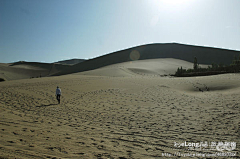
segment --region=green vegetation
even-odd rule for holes
[[[227,73],[239,73],[240,71],[240,54],[238,59],[237,56],[235,56],[231,64],[229,66],[219,63],[221,64],[212,63],[212,65],[207,68],[201,68],[198,63],[196,56],[194,59],[193,69],[187,69],[187,70],[182,68],[178,68],[174,76],[181,77],[201,76],[213,75]]]
[[[32,77],[34,76],[30,77],[30,79],[35,78],[41,78],[42,77],[41,73],[40,76]]]
[[[194,66],[193,67],[194,71],[197,71],[199,67],[198,68],[197,58],[195,56],[194,61]]]

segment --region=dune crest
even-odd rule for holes
[[[199,64],[211,65],[212,63],[225,64],[230,64],[232,61],[235,55],[240,56],[240,51],[237,51],[222,49],[207,47],[195,46],[173,43],[167,43],[165,44],[151,44],[139,46],[119,51],[104,55],[93,59],[87,60],[78,64],[72,66],[72,67],[64,69],[62,71],[53,75],[62,75],[80,72],[92,70],[111,65],[120,63],[133,61],[140,60],[154,59],[165,58],[172,58],[186,61],[193,62],[194,57],[197,57]]]
[[[23,79],[36,78],[50,76],[55,73],[59,72],[65,68],[70,67],[69,65],[55,64],[44,63],[34,62],[15,62],[17,63],[7,64],[0,63],[0,78],[2,78],[6,80],[7,81]]]
[[[193,63],[181,60],[169,58],[162,58],[160,59],[153,59],[143,60],[131,61],[107,66],[97,69],[94,70],[77,73],[77,74],[84,75],[107,76],[123,77],[134,76],[168,76],[175,73],[178,67],[183,67],[184,69],[188,69],[193,67]],[[206,65],[200,65],[203,68],[208,66]]]

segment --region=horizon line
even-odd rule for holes
[[[94,57],[88,58],[76,58],[76,57],[68,59],[62,59],[58,61],[53,62],[37,61],[20,60],[13,62],[15,61],[9,62],[4,62],[2,63],[9,64],[19,62],[31,62],[46,63],[50,64],[55,63],[62,61],[72,60],[76,59],[85,60],[90,60],[104,56],[115,53],[131,49],[138,47],[146,46],[147,45],[154,45],[163,44],[161,45],[168,44],[172,44],[183,45],[197,47],[209,48],[216,49],[232,51],[240,52],[240,50],[235,50],[231,48],[227,48],[221,47],[222,48],[215,46],[199,45],[195,44],[195,45],[187,43],[169,42],[171,43],[149,43],[133,46],[128,48],[122,49],[115,51],[110,52],[105,54]]]

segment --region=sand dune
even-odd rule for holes
[[[166,158],[166,154],[173,158],[188,158],[178,155],[189,154],[203,155],[220,153],[214,146],[211,150],[209,146],[204,149],[184,146],[176,148],[175,143],[182,143],[186,142],[195,143],[228,142],[237,143],[236,147],[226,146],[223,152],[230,152],[238,157],[240,150],[239,145],[240,83],[240,74],[228,74],[200,77],[176,78],[165,76],[173,73],[181,66],[186,69],[194,67],[191,61],[181,59],[186,57],[190,59],[204,50],[207,57],[205,61],[207,63],[214,58],[221,62],[225,57],[227,62],[235,52],[210,48],[188,47],[177,44],[167,44],[159,49],[159,45],[142,46],[107,55],[80,63],[73,66],[56,64],[33,63],[23,62],[11,64],[0,64],[0,77],[10,81],[0,83],[0,135],[0,158],[81,158],[85,159],[114,158],[118,159],[135,158]],[[57,104],[55,93],[56,86],[60,86],[62,90],[61,105]],[[180,53],[181,58],[174,59],[176,48]],[[38,76],[41,74],[48,77],[28,79],[32,76]],[[192,158],[210,158],[207,156],[196,156]],[[69,74],[60,76],[50,76],[62,74]],[[217,58],[217,53],[221,58]]]
[[[129,62],[135,63],[135,61],[150,60],[171,58],[175,59],[179,59],[179,61],[173,61],[173,65],[168,61],[164,64],[163,60],[160,65],[156,62],[152,62],[151,61],[152,65],[161,66],[161,68],[153,68],[156,66],[151,66],[148,69],[150,62],[142,67],[139,62],[138,65],[133,67],[127,66],[127,68],[122,67],[121,69],[114,69],[118,72],[113,76],[117,76],[117,74],[122,74],[121,76],[129,75],[129,71],[134,74],[149,75],[162,75],[172,73],[178,68],[174,66],[181,66],[181,62],[180,60],[191,62],[193,61],[194,57],[197,57],[199,65],[200,64],[210,65],[214,62],[220,64],[230,64],[232,61],[235,55],[240,55],[240,52],[231,50],[213,48],[187,45],[172,43],[168,44],[152,44],[139,46],[115,52],[89,60],[74,59],[62,61],[59,61],[59,63],[48,63],[26,62],[18,62],[10,65],[6,64],[0,64],[0,78],[4,78],[6,80],[10,80],[23,79],[33,77],[45,76],[62,75],[87,71],[93,70],[112,65],[124,63]],[[112,72],[111,67],[106,68],[98,70],[97,73],[101,70],[100,74],[109,76],[109,71]],[[190,65],[182,67],[188,68],[192,68]],[[93,74],[100,75],[93,72],[97,71],[94,71],[89,74]],[[186,62],[184,65],[188,65]],[[179,64],[176,63],[180,62]]]
[[[58,72],[64,68],[70,67],[68,65],[54,64],[43,63],[31,62],[16,62],[18,63],[9,64],[5,64],[1,63],[0,66],[0,78],[2,78],[6,80],[6,81],[13,80],[33,78],[40,77],[50,76]]]
[[[63,64],[74,65],[79,63],[85,61],[84,59],[68,59],[70,60],[65,60],[56,62],[54,63]]]
[[[84,75],[107,76],[123,77],[134,76],[162,76],[166,75],[167,76],[176,72],[177,68],[183,67],[181,68],[186,69],[194,68],[193,67],[193,63],[181,60],[169,58],[162,58],[160,59],[156,59],[142,60],[126,62],[117,64],[111,65],[97,69],[94,70],[77,73],[77,74]],[[199,65],[203,68],[209,66],[207,65]]]
[[[33,79],[18,80],[0,83],[0,111],[1,115],[0,122],[1,126],[0,147],[0,157],[7,158],[117,158],[165,158],[162,153],[167,153],[173,155],[176,153],[190,153],[207,154],[220,152],[216,150],[191,150],[187,147],[174,147],[174,142],[222,142],[226,141],[239,143],[239,119],[240,107],[239,103],[240,93],[240,74],[229,74],[204,77],[176,78],[170,78],[166,77],[137,75],[120,77],[122,73],[121,71],[119,75],[115,72],[118,77],[106,76],[92,76],[75,74],[71,75]],[[61,87],[63,93],[61,105],[57,105],[54,94],[57,85]],[[239,145],[232,152],[239,156]],[[100,74],[103,69],[99,69],[95,74]]]
[[[77,73],[80,74],[85,75],[108,76],[134,76],[138,75],[157,76],[162,76],[171,74],[175,73],[178,67],[183,67],[184,69],[188,69],[193,67],[193,63],[181,60],[169,58],[162,58],[160,59],[155,59],[141,60],[125,62],[106,66],[98,69],[83,72]],[[0,77],[7,81],[12,80],[32,78],[50,76],[56,74],[56,73],[71,67],[70,65],[54,64],[43,63],[29,62],[20,62],[12,64],[0,64]],[[199,65],[202,67],[207,67],[207,65]]]
[[[115,52],[98,57],[93,59],[87,60],[78,64],[72,66],[72,67],[64,69],[60,72],[59,72],[54,75],[62,75],[80,72],[92,70],[106,66],[114,64],[132,61],[141,60],[151,59],[164,58],[171,58],[178,59],[190,62],[193,62],[194,57],[197,57],[199,64],[204,64],[211,65],[212,63],[216,63],[221,64],[219,63],[230,65],[235,55],[240,56],[240,51],[237,51],[222,49],[206,47],[186,45],[174,43],[168,43],[166,44],[152,44],[139,46]]]

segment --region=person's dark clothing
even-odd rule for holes
[[[56,97],[58,101],[58,104],[60,104],[60,96],[62,95],[58,94],[57,95]]]
[[[60,104],[61,90],[59,87],[57,87],[56,92],[56,97],[58,101],[58,104]]]

